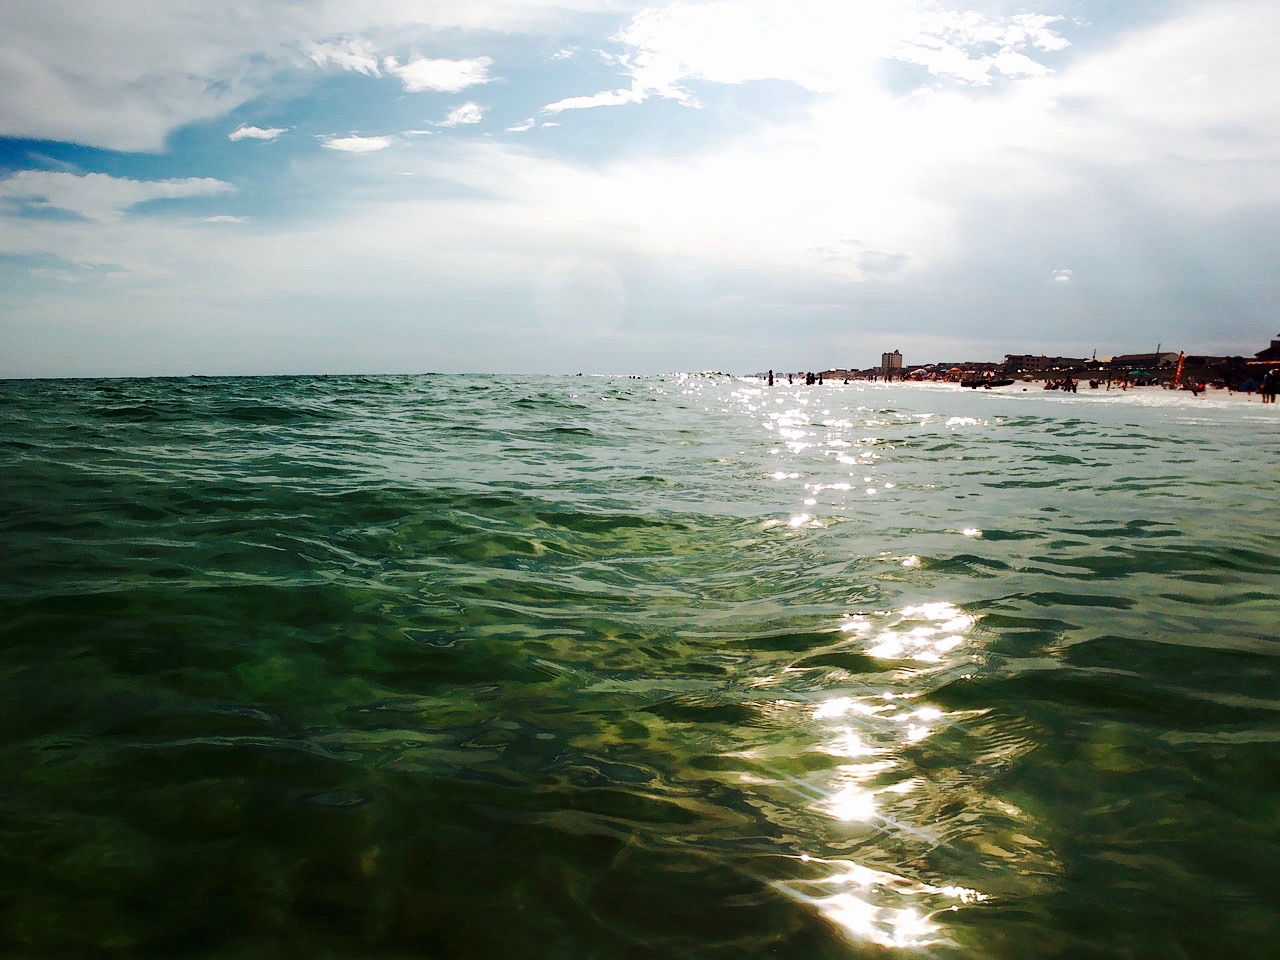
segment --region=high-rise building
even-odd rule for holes
[[[901,352],[896,350],[890,353],[888,352],[882,354],[881,363],[881,374],[885,380],[893,380],[895,376],[900,378],[903,365]]]

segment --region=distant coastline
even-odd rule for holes
[[[1093,383],[1126,389],[1134,387],[1182,385],[1250,392],[1261,383],[1267,372],[1280,366],[1280,333],[1267,346],[1248,357],[1165,351],[1086,358],[1025,354],[1005,354],[1003,361],[957,361],[906,365],[899,350],[883,354],[880,366],[856,369],[836,367],[815,371],[778,371],[773,369],[753,375],[762,379],[792,383],[872,381],[979,383],[984,379],[1068,384]]]

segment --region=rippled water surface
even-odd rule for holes
[[[1280,408],[1178,395],[976,393],[955,388],[859,386],[773,387],[725,378],[524,378],[384,377],[0,382],[0,955],[22,957],[396,958],[841,957],[1272,957],[1280,940],[1280,599]]]

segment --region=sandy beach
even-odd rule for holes
[[[1109,391],[1105,386],[1090,388],[1086,380],[1075,393],[1044,389],[1044,381],[1020,382],[993,388],[968,388],[952,382],[906,380],[892,382],[935,390],[971,392],[980,395],[1023,395],[1082,402],[1103,400],[1107,402],[1132,402],[1144,405],[1164,405],[1175,406],[1203,404],[1222,405],[1255,405],[1262,409],[1274,409],[1280,412],[1280,404],[1263,404],[1260,393],[1247,393],[1216,388],[1208,388],[1195,395],[1190,391],[1167,389],[1161,386],[1131,386],[1126,390],[1113,385]]]

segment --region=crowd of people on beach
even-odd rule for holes
[[[1273,366],[1259,378],[1249,377],[1235,388],[1238,392],[1249,393],[1258,393],[1263,404],[1274,404],[1278,395],[1280,395],[1280,367]]]
[[[1249,393],[1258,392],[1262,403],[1275,403],[1280,391],[1280,367],[1272,367],[1262,377],[1260,381],[1251,378],[1241,383],[1235,388],[1235,392]],[[1069,376],[1046,379],[1043,385],[1043,390],[1077,393],[1079,381]],[[1106,390],[1118,389],[1128,390],[1130,386],[1141,385],[1136,382],[1131,384],[1129,377],[1114,379],[1109,376],[1106,380],[1090,379],[1089,388],[1096,389],[1105,385]],[[1162,384],[1167,388],[1187,390],[1197,397],[1206,390],[1206,384],[1193,377],[1188,377],[1178,382]],[[820,385],[824,383],[824,373],[807,372],[803,375],[806,386]],[[768,370],[767,384],[774,387],[775,375],[773,370]],[[788,385],[794,383],[794,375],[789,372],[786,376]],[[843,382],[847,384],[850,380],[846,376]],[[1159,381],[1151,380],[1152,386]]]
[[[819,373],[808,372],[804,375],[805,379],[805,385],[809,386],[820,385],[824,384],[824,373]],[[767,382],[769,386],[774,386],[775,382],[774,370],[769,370],[767,376]],[[793,373],[786,374],[788,384],[794,384]],[[843,383],[848,384],[850,378],[844,377]]]

